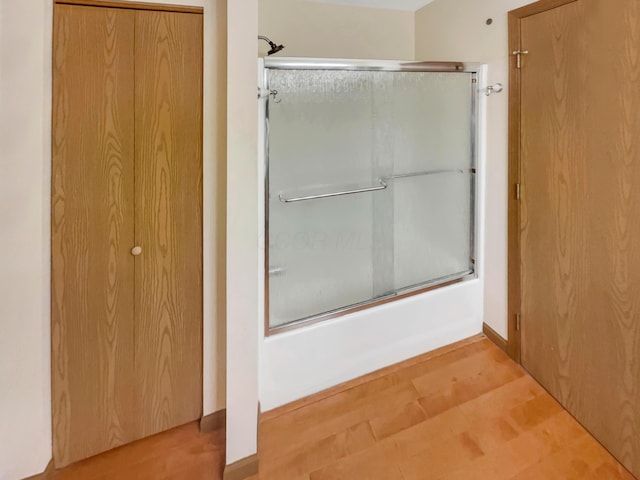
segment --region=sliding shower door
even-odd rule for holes
[[[270,330],[345,312],[386,299],[474,274],[475,109],[476,75],[468,71],[380,71],[372,69],[299,68],[293,63],[272,61],[265,71],[265,82],[271,93],[267,102],[267,261],[268,275],[267,310]]]

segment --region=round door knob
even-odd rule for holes
[[[134,246],[131,251],[132,255],[137,256],[141,254],[142,252],[142,248],[139,246]]]

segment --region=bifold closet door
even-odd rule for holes
[[[134,12],[130,10],[61,5],[55,6],[53,85],[52,180],[52,402],[54,459],[58,467],[120,445],[135,438],[134,308],[134,257],[129,253],[134,240],[134,42]]]
[[[54,458],[57,468],[149,435],[198,419],[202,411],[202,14],[56,4],[54,25],[52,199],[52,371]]]
[[[136,141],[135,167],[136,173],[136,241],[143,251],[136,259],[135,309],[136,313],[136,389],[141,411],[139,430],[142,437],[200,418],[202,406],[202,108],[202,15],[167,12],[136,11],[135,121]]]

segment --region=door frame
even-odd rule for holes
[[[161,11],[182,13],[204,14],[204,7],[196,6],[189,6],[166,4],[140,2],[124,0],[111,1],[107,0],[54,0],[54,4],[64,4],[84,6],[104,7],[125,9],[144,10]]]
[[[508,102],[508,223],[508,290],[507,295],[508,332],[507,353],[516,362],[521,363],[521,329],[519,323],[521,304],[521,267],[520,218],[519,186],[521,182],[521,71],[517,66],[517,57],[513,52],[521,50],[521,22],[524,18],[572,3],[579,0],[541,0],[508,12],[509,89]]]

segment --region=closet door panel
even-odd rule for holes
[[[133,214],[134,168],[133,66],[134,13],[128,10],[62,5],[55,5],[53,69],[52,202],[52,391],[53,443],[55,465],[60,467],[130,441],[134,418],[133,331],[133,293],[134,261],[129,251],[134,240]]]
[[[136,308],[135,363],[140,414],[139,435],[145,436],[200,418],[202,411],[202,125],[202,15],[164,12],[136,11],[135,121],[136,141],[136,244],[142,248],[142,253],[136,259]]]

